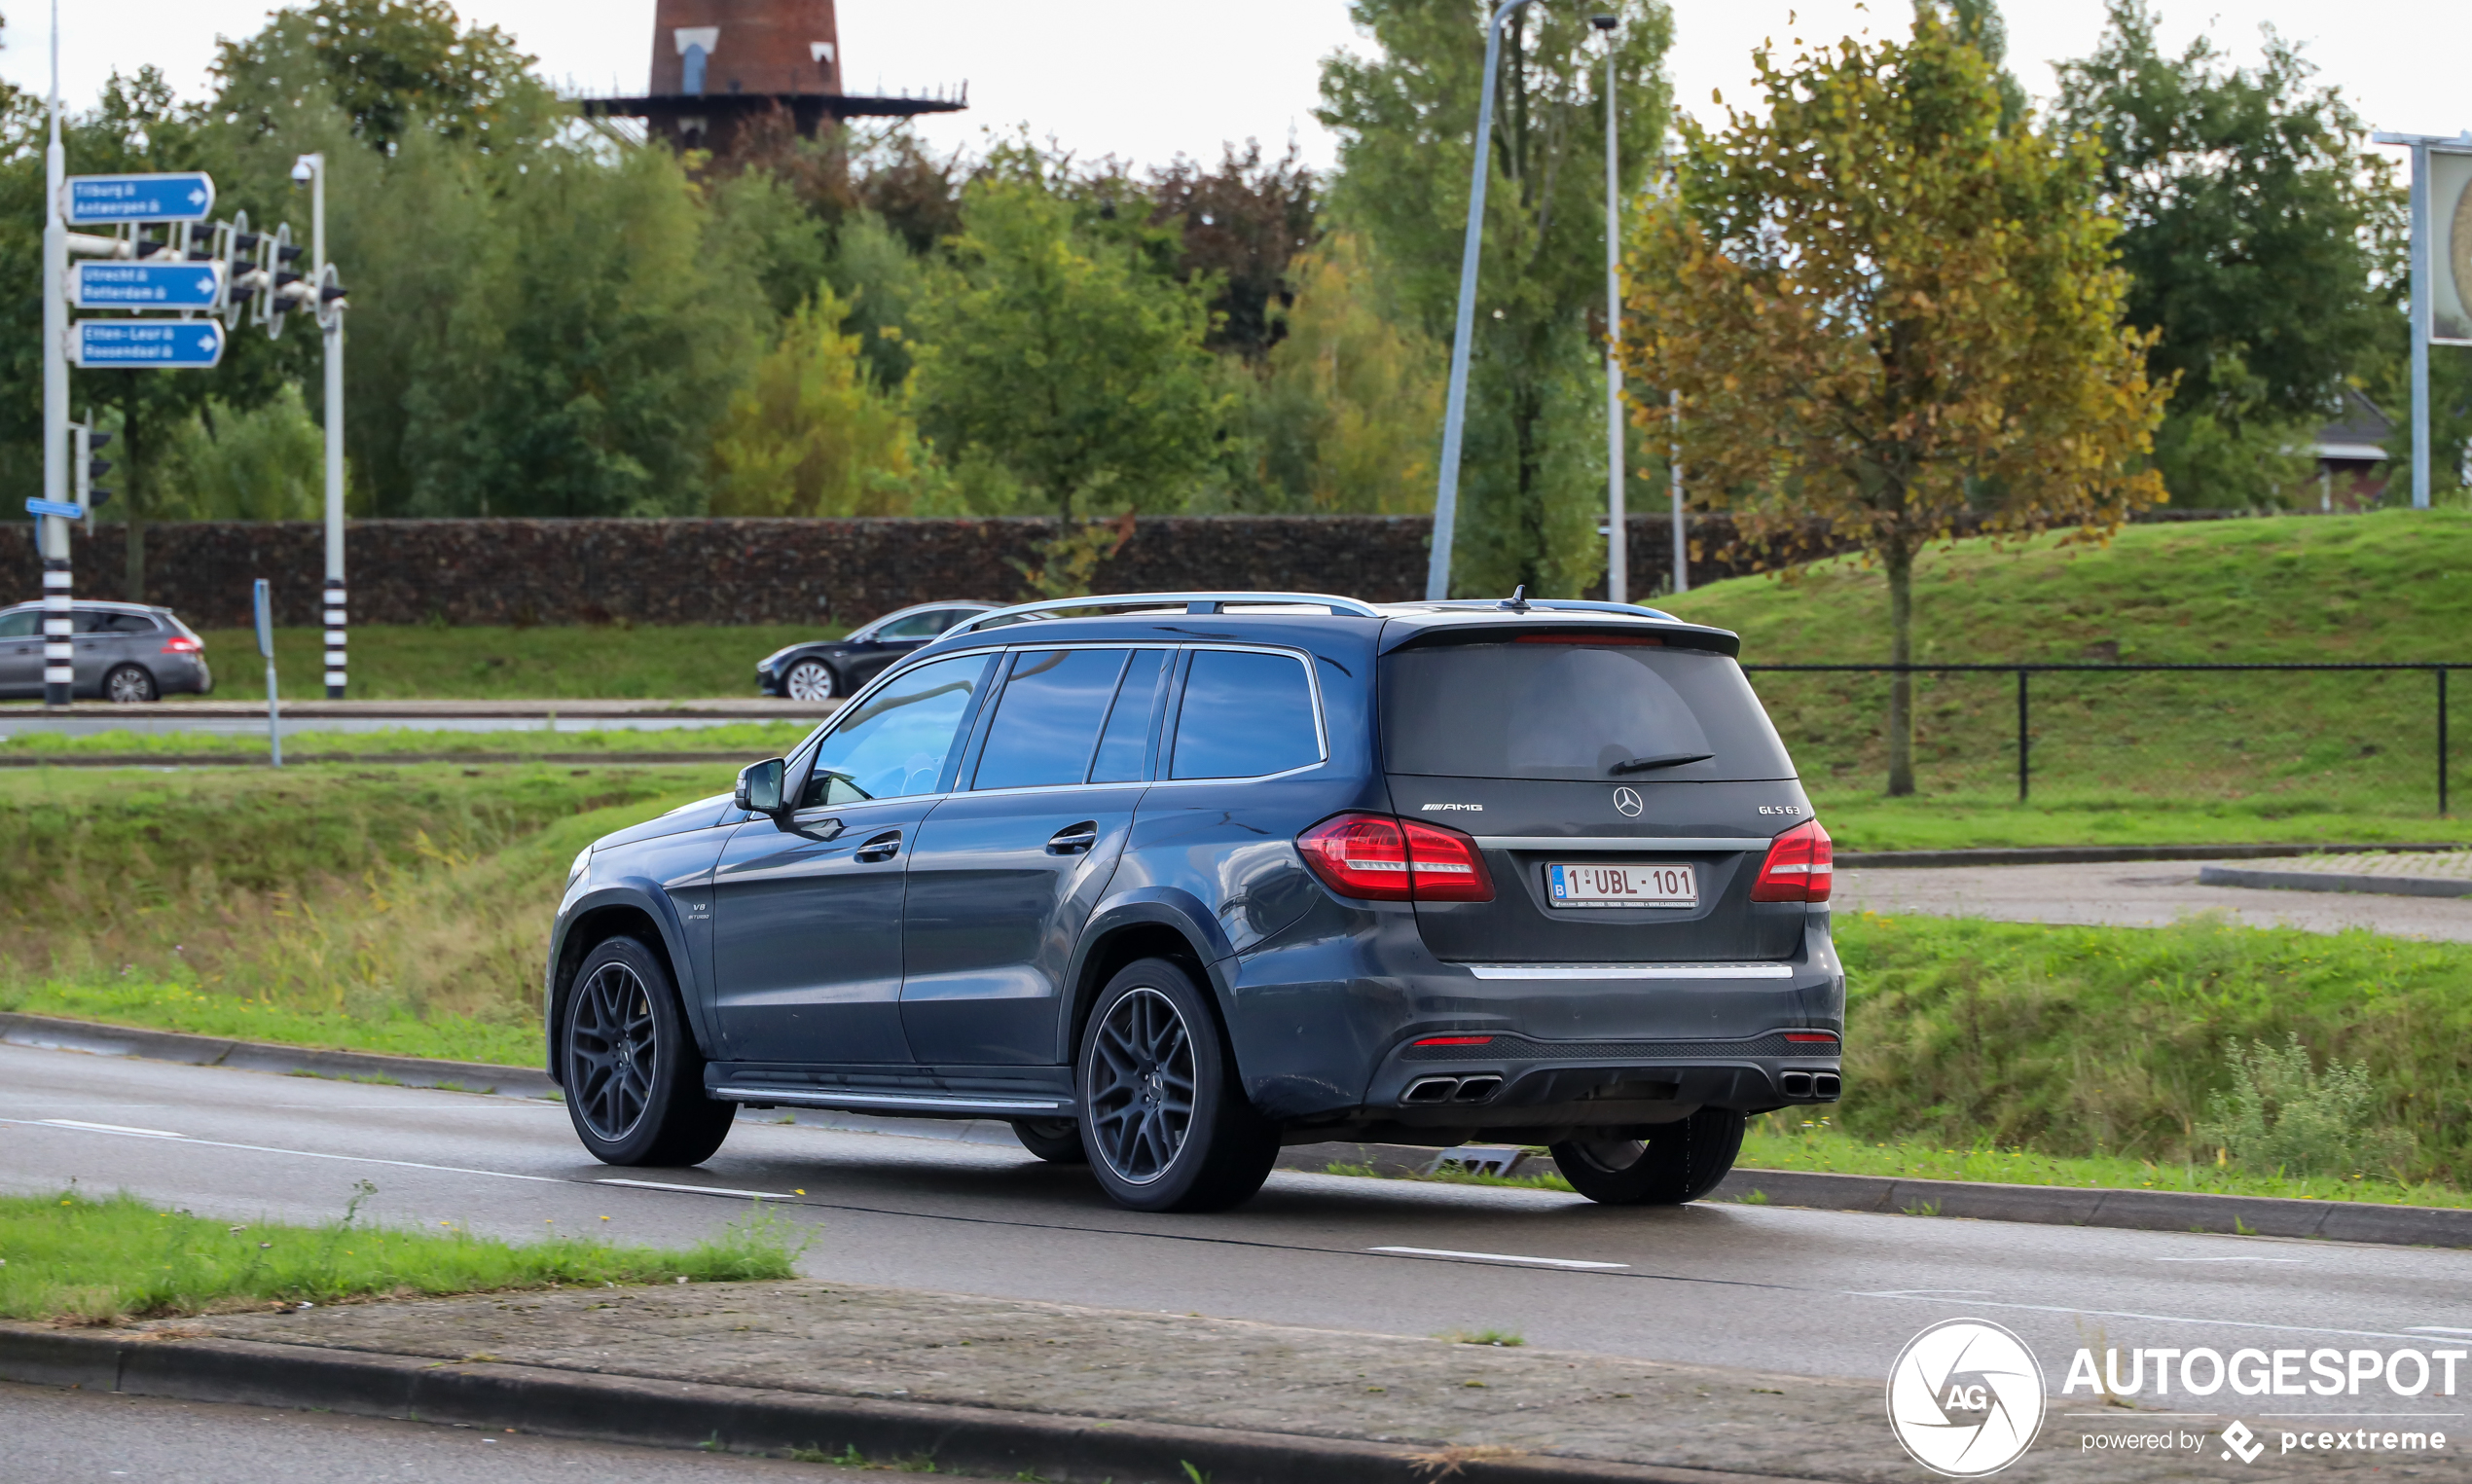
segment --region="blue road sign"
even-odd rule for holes
[[[59,502],[37,498],[29,498],[24,501],[27,514],[38,517],[56,516],[71,520],[83,520],[86,514],[84,507],[73,503]]]
[[[220,302],[224,269],[222,262],[168,262],[160,264],[88,261],[74,265],[70,271],[70,300],[80,308],[203,309],[215,308]]]
[[[210,217],[216,193],[211,176],[201,172],[105,176],[75,176],[67,178],[62,208],[69,226],[133,223],[203,221]]]
[[[219,364],[226,344],[222,323],[211,319],[156,320],[132,319],[80,320],[74,325],[69,347],[71,363],[82,368],[209,369]]]

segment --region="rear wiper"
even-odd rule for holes
[[[1612,775],[1618,776],[1639,772],[1674,767],[1713,759],[1714,753],[1701,752],[1697,753],[1676,753],[1637,758],[1613,765],[1609,771]]]

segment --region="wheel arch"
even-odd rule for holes
[[[693,1034],[697,1022],[687,1009],[691,998],[686,992],[685,959],[668,923],[645,901],[632,893],[612,892],[589,898],[567,918],[560,934],[547,988],[545,1017],[547,1070],[553,1082],[561,1082],[559,1048],[572,984],[585,959],[601,943],[615,936],[633,936],[660,960],[679,997],[680,1021]]]
[[[1071,989],[1059,1027],[1061,1061],[1070,1067],[1077,1064],[1080,1039],[1092,1007],[1105,985],[1127,964],[1147,958],[1160,958],[1179,964],[1207,992],[1219,1018],[1219,1031],[1229,1045],[1228,998],[1232,986],[1223,968],[1235,952],[1218,925],[1189,894],[1169,889],[1141,892],[1101,907],[1085,927],[1067,979]]]

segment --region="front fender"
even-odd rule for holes
[[[548,1072],[554,1082],[560,1078],[556,1049],[562,1035],[565,992],[584,954],[567,950],[577,925],[613,911],[650,920],[673,975],[690,1027],[708,1055],[715,1042],[703,1012],[709,997],[702,993],[695,959],[690,952],[684,923],[668,891],[647,877],[622,876],[595,881],[562,906],[553,926],[545,983],[544,1020]]]

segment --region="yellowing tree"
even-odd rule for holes
[[[1682,392],[1682,455],[1704,504],[1732,510],[1749,539],[1795,556],[1819,528],[1882,565],[1889,591],[1892,665],[1910,663],[1912,561],[1971,513],[1995,538],[2067,527],[2105,537],[2135,510],[2165,498],[2158,476],[2141,465],[2169,388],[2150,384],[2143,366],[2148,341],[2121,323],[2127,277],[2114,263],[2115,225],[2097,209],[2095,149],[2017,125],[2004,131],[1997,78],[1982,54],[1923,7],[1908,43],[1847,40],[1775,67],[1766,48],[1754,56],[1766,107],[1711,131],[1685,120],[1678,193],[1645,214],[1628,251],[1624,353],[1634,384]],[[1911,678],[1892,677],[1887,792],[1913,792]],[[1664,410],[1643,395],[1641,416],[1663,425]]]
[[[841,329],[850,308],[827,287],[784,320],[777,345],[757,362],[745,385],[735,394],[713,446],[712,512],[720,515],[834,517],[906,514],[919,469],[915,427],[897,400],[877,388],[866,374],[859,338]]]
[[[1376,297],[1376,268],[1362,237],[1343,232],[1327,239],[1298,264],[1295,302],[1287,316],[1287,335],[1270,350],[1267,397],[1296,409],[1295,482],[1319,511],[1420,515],[1431,510],[1435,481],[1436,434],[1442,414],[1443,371],[1440,346],[1420,331],[1383,313]]]

